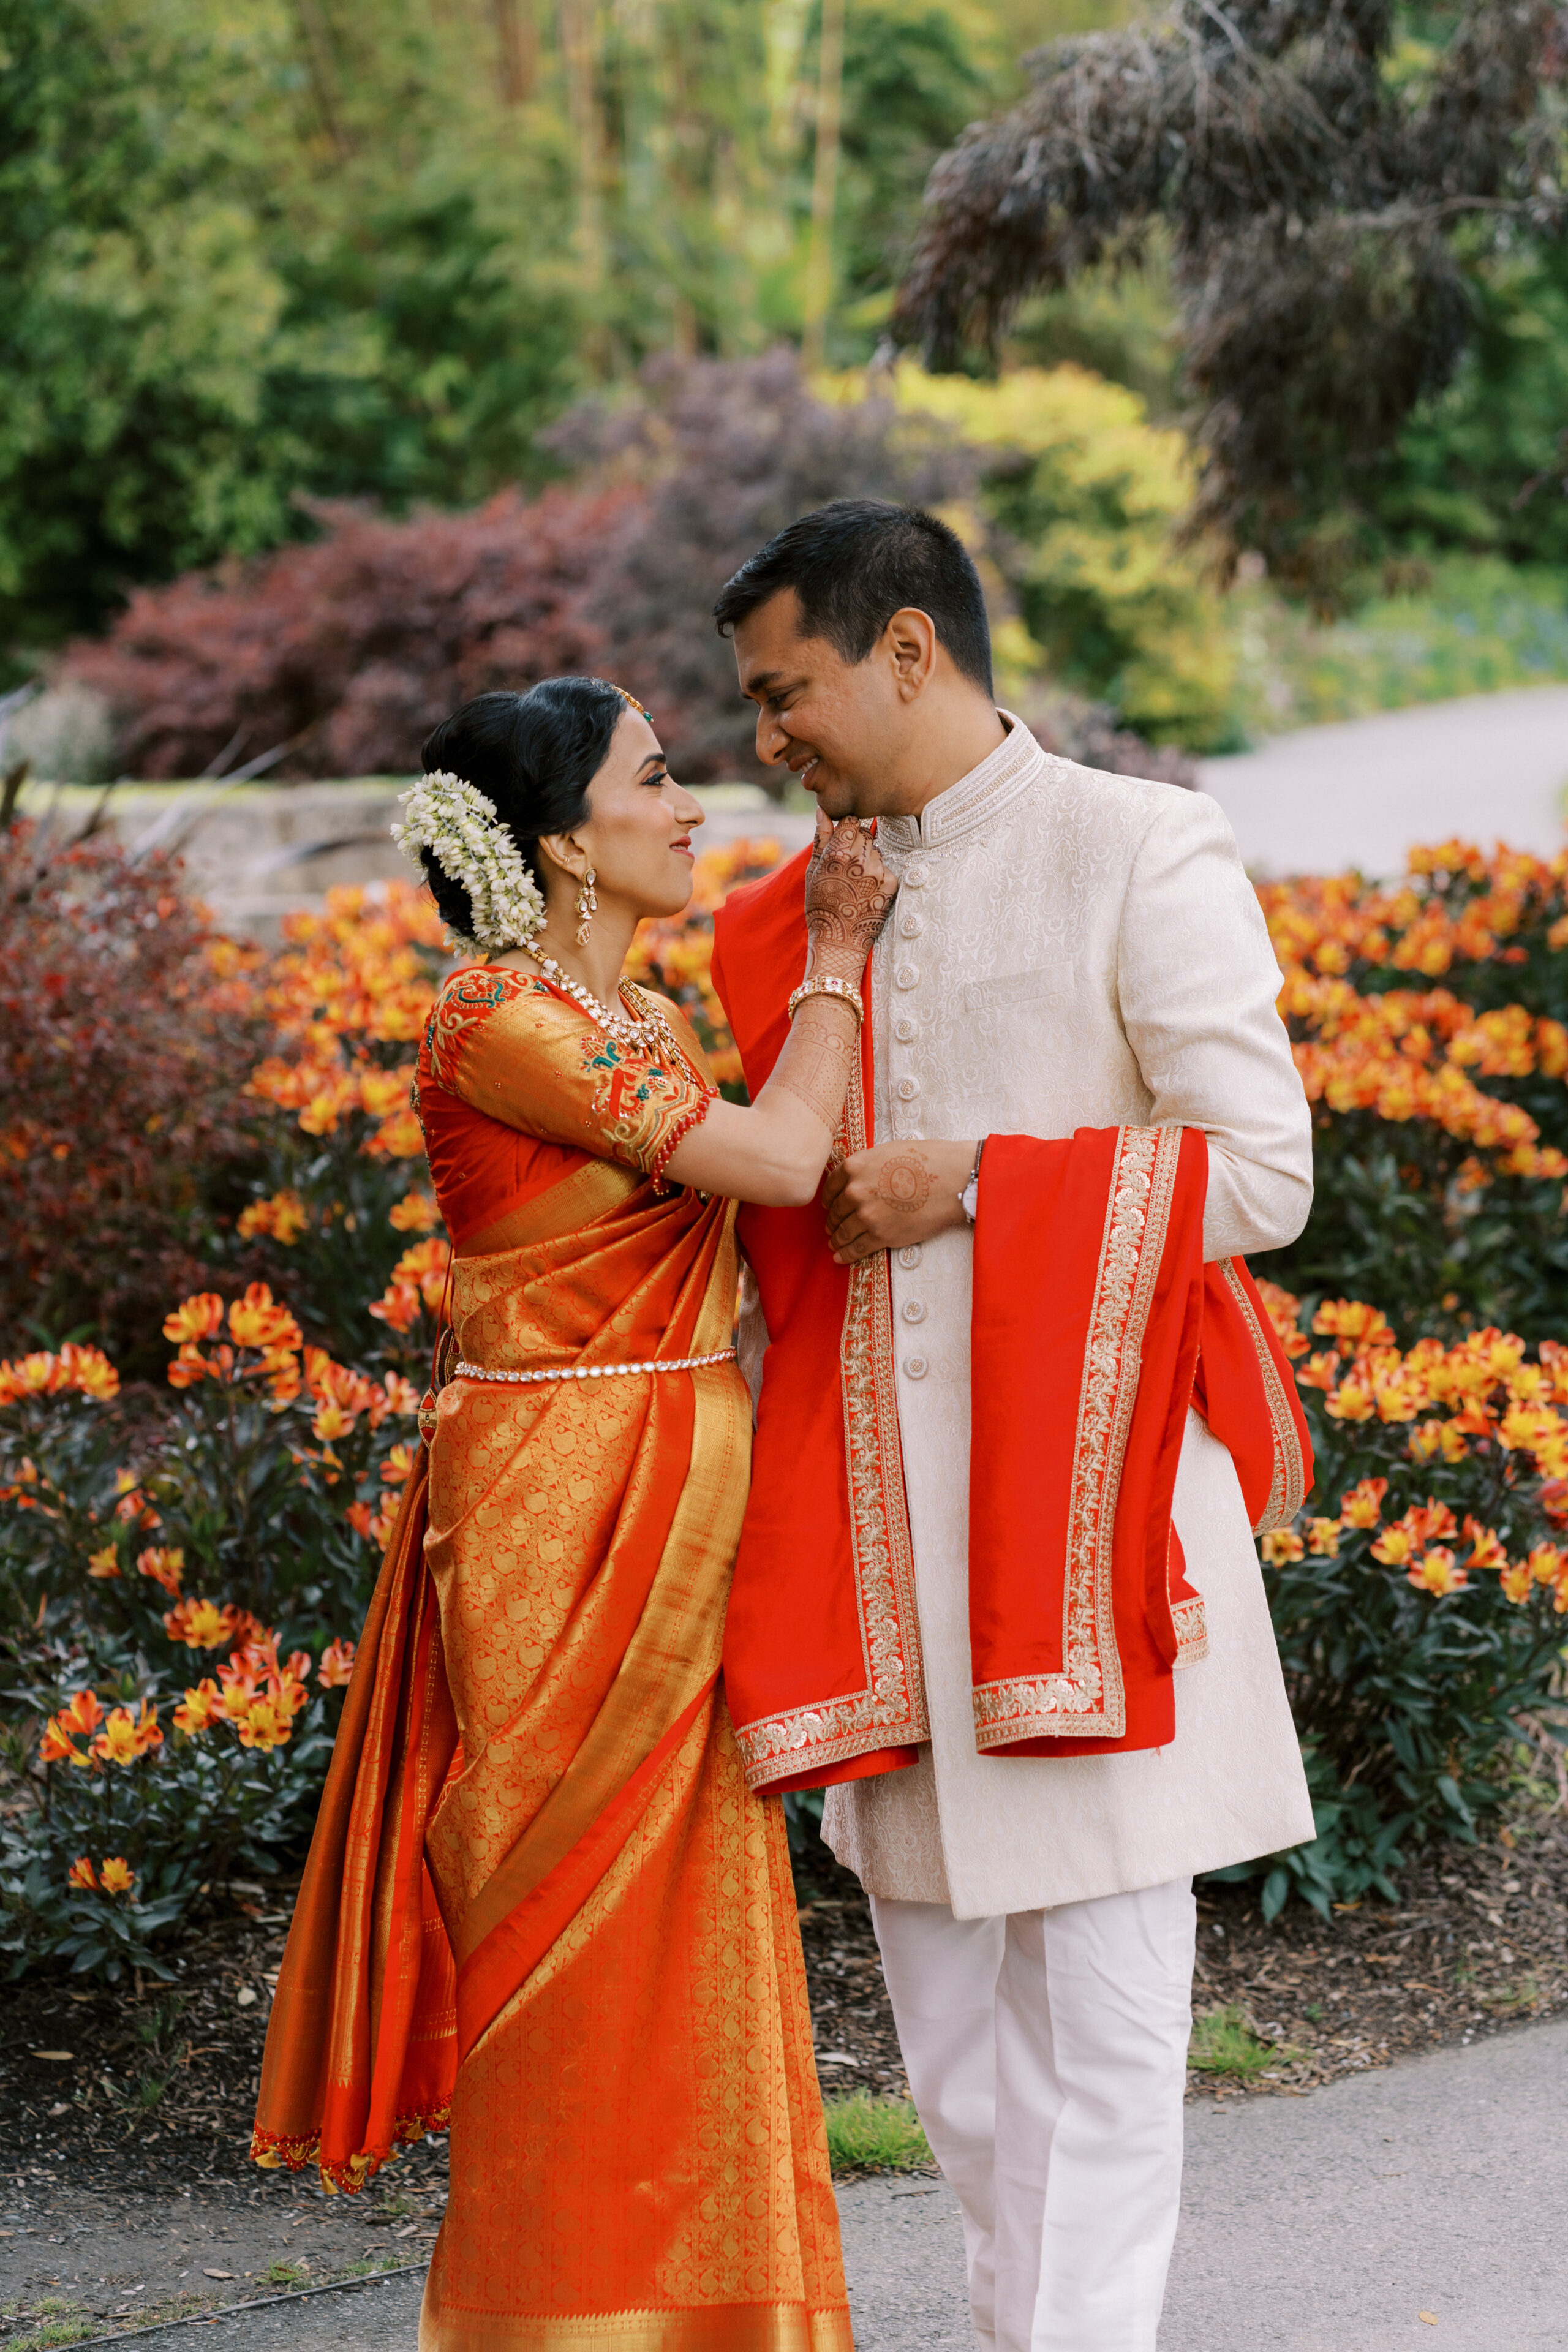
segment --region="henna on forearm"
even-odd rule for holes
[[[858,1024],[850,1009],[818,997],[802,1005],[764,1094],[775,1088],[798,1099],[832,1135],[837,1129],[858,1046]]]

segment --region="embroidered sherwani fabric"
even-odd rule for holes
[[[1300,1231],[1310,1202],[1310,1120],[1275,1003],[1280,982],[1262,919],[1222,812],[1204,794],[1084,769],[1047,755],[1013,723],[1004,745],[917,817],[883,819],[879,840],[901,892],[872,961],[878,1141],[1016,1134],[1060,1139],[1081,1128],[1180,1124],[1206,1133],[1210,1160],[1203,1246],[1211,1259],[1280,1244]],[[1190,1578],[1206,1601],[1211,1655],[1177,1676],[1177,1735],[1168,1748],[1074,1759],[999,1759],[976,1752],[968,1616],[970,1234],[952,1231],[892,1257],[898,1399],[932,1741],[914,1768],[829,1790],[824,1830],[831,1846],[878,1896],[950,1904],[960,1918],[1023,1911],[1153,1885],[1310,1838],[1312,1819],[1247,1514],[1230,1455],[1190,1416],[1173,1508]]]

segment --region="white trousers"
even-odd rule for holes
[[[869,1899],[910,2090],[930,2143],[963,2208],[975,2341],[986,2352],[1153,2352],[1179,2207],[1195,1912],[1190,1880],[1047,1909],[960,1921],[945,1905]]]

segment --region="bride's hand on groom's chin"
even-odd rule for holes
[[[937,1141],[884,1143],[856,1154],[829,1171],[824,1194],[829,1244],[836,1262],[846,1265],[877,1252],[918,1244],[950,1228],[967,1224],[960,1195],[971,1174],[974,1157],[973,1142]]]

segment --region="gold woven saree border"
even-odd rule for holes
[[[1308,1486],[1305,1460],[1280,1372],[1254,1305],[1230,1257],[1217,1261],[1219,1270],[1241,1313],[1256,1354],[1268,1407],[1273,1449],[1273,1465],[1268,1495],[1262,1513],[1251,1530],[1256,1537],[1291,1525],[1305,1500]]]
[[[431,2309],[435,2299],[428,2288],[419,2326],[419,2352],[574,2352],[577,2347],[594,2346],[601,2352],[854,2352],[847,2307],[810,2308],[803,2305],[716,2305],[668,2310],[647,2309],[580,2315],[492,2315]]]
[[[1113,1537],[1121,1474],[1137,1390],[1142,1349],[1164,1245],[1183,1137],[1180,1127],[1121,1129],[1089,1319],[1074,1441],[1064,1584],[1062,1670],[1049,1675],[1007,1678],[975,1685],[973,1695],[976,1745],[983,1751],[1032,1738],[1065,1736],[1121,1738],[1127,1729],[1125,1693],[1114,1628],[1112,1596]]]
[[[885,1747],[920,1744],[930,1737],[897,1405],[892,1306],[888,1255],[879,1252],[852,1266],[839,1349],[853,1560],[866,1688],[760,1719],[736,1731],[745,1774],[752,1790]],[[840,1157],[865,1149],[866,1126],[862,1072],[857,1062],[846,1103]]]

